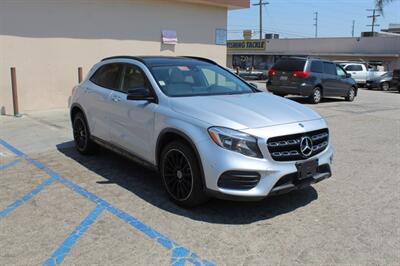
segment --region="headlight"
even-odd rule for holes
[[[226,149],[240,153],[247,156],[259,158],[263,157],[259,149],[257,142],[257,138],[246,133],[227,128],[219,127],[212,127],[208,129],[208,131],[211,138],[216,144]]]

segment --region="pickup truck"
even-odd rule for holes
[[[343,64],[340,65],[346,70],[346,72],[350,73],[353,79],[360,85],[364,85],[368,82],[367,81],[375,79],[380,76],[386,73],[385,71],[381,71],[369,70],[364,63],[345,63]]]

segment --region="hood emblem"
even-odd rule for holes
[[[301,123],[299,123],[299,126],[303,128],[304,128],[304,125]]]
[[[306,136],[304,137],[302,137],[300,143],[300,150],[302,154],[306,157],[310,156],[311,155],[313,150],[313,146],[312,139],[310,137]]]

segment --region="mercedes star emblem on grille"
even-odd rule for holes
[[[301,138],[300,145],[300,150],[303,155],[307,157],[311,155],[313,150],[313,144],[311,138],[307,136],[305,136]]]

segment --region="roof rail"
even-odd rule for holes
[[[133,56],[119,55],[121,56],[115,56],[104,58],[100,61],[102,62],[106,60],[119,59],[130,59],[139,61],[143,63],[144,65],[145,63],[145,62],[142,58]]]
[[[214,61],[210,59],[201,57],[191,56],[182,56],[182,57],[191,59],[195,59],[201,61],[207,62],[212,64],[216,65],[218,64]]]

